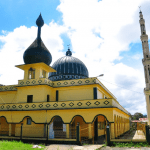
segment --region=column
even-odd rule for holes
[[[66,124],[66,138],[69,138],[69,124]]]
[[[11,124],[9,124],[9,136],[11,136]]]
[[[28,74],[28,70],[24,70],[24,80],[28,80],[29,79]]]
[[[111,130],[111,139],[115,139],[114,128],[114,123],[111,123],[111,127],[110,125],[111,129],[110,132]]]
[[[89,139],[92,139],[92,129],[91,131],[92,127],[91,129],[91,124],[88,124],[88,133]]]

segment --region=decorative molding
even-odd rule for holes
[[[3,91],[16,91],[18,89],[14,87],[18,86],[16,85],[9,85],[7,86],[0,86],[0,92]]]

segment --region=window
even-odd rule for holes
[[[42,72],[42,78],[46,78],[46,71],[44,69]]]
[[[48,94],[47,96],[47,102],[51,101],[50,100],[50,98]]]
[[[30,67],[28,74],[28,78],[30,79],[34,79],[35,77],[35,69],[31,68]]]
[[[31,118],[27,118],[27,125],[31,125]]]
[[[33,101],[33,95],[27,95],[27,103],[32,103]]]

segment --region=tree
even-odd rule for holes
[[[133,120],[139,120],[139,118],[143,118],[144,117],[142,113],[140,113],[136,112],[133,116]]]

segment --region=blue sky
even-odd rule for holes
[[[143,55],[140,37],[139,12],[138,6],[141,6],[145,21],[147,34],[150,35],[150,29],[149,27],[150,21],[149,17],[150,13],[149,9],[150,5],[148,0],[104,0],[100,1],[96,0],[41,0],[25,0],[27,1],[19,0],[6,0],[4,1],[0,1],[0,12],[1,16],[0,31],[0,84],[8,85],[13,84],[17,84],[18,80],[23,78],[23,72],[17,68],[15,68],[15,65],[23,64],[23,53],[35,39],[37,35],[37,27],[35,23],[40,13],[42,14],[45,24],[42,28],[42,40],[51,53],[53,58],[51,66],[57,59],[64,56],[67,49],[67,45],[70,44],[71,49],[73,52],[73,56],[78,58],[84,62],[88,69],[90,77],[94,77],[102,73],[105,75],[99,79],[117,98],[120,104],[132,113],[139,112],[146,114],[146,109],[145,98],[143,93],[143,89],[145,86],[144,75],[142,63],[142,59]],[[125,88],[120,88],[119,86],[123,87]]]

